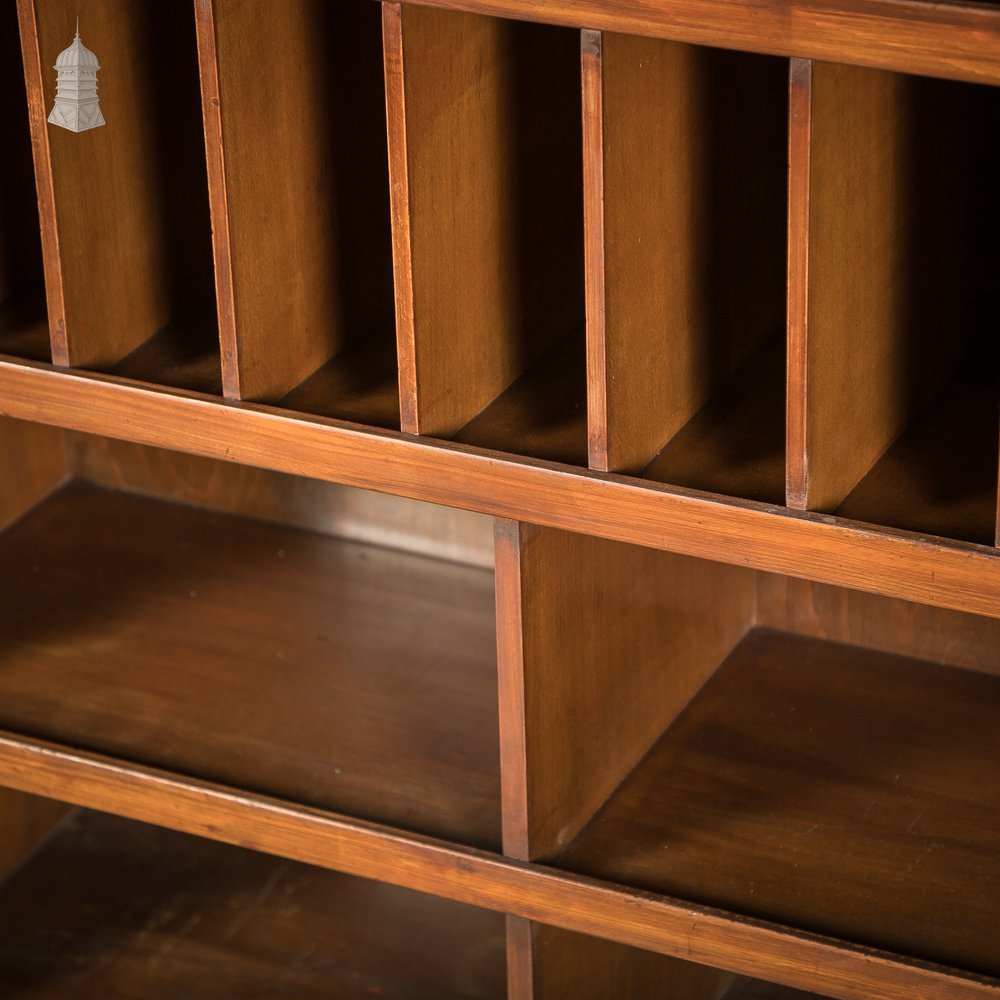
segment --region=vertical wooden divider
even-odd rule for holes
[[[393,229],[402,430],[447,438],[457,433],[582,318],[582,261],[577,262],[575,248],[581,247],[579,141],[564,142],[565,134],[579,130],[579,72],[575,36],[563,29],[427,7],[385,2],[382,7]]]
[[[197,210],[205,188],[198,120],[195,48],[190,10],[184,6],[151,7],[114,0],[90,0],[83,11],[70,0],[18,0],[40,209],[53,360],[58,364],[107,370],[163,328],[201,305],[211,296],[208,215]],[[77,134],[46,123],[55,93],[54,59],[71,43],[78,12],[82,41],[96,52],[104,67],[97,77],[105,125]]]

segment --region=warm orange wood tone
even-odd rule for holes
[[[268,997],[311,1000],[379,995],[403,998],[494,998],[504,998],[503,923],[498,915],[449,902],[94,813],[85,813],[72,818],[25,868],[0,885],[0,978],[8,995],[71,1000],[119,995],[168,1000],[178,997]]]
[[[57,488],[67,477],[69,470],[64,433],[56,429],[9,419],[0,419],[0,459],[4,463],[0,476],[0,530],[5,529],[47,494]]]
[[[68,807],[61,803],[0,787],[0,881],[32,853],[65,815]]]
[[[583,288],[578,35],[563,30],[385,3],[383,12],[395,250],[402,428],[408,432],[452,437],[583,317]]]
[[[0,733],[0,776],[5,785],[306,862],[538,920],[625,943],[760,978],[814,989],[837,1000],[911,1000],[915,995],[954,1000],[997,997],[1000,982],[742,918],[692,904],[612,886],[538,866],[508,861],[498,856],[395,831],[192,780],[183,781],[148,768],[122,765],[93,754],[67,751],[38,740]]]
[[[753,574],[741,569],[533,526],[508,524],[498,530],[497,576],[498,616],[505,624],[500,641],[501,729],[520,743],[504,745],[504,849],[517,858],[547,858],[564,848],[685,705],[754,620]]]
[[[923,537],[867,528],[824,515],[776,511],[758,504],[695,495],[656,484],[504,457],[459,445],[422,441],[386,432],[368,431],[326,420],[294,417],[270,407],[247,404],[235,405],[188,393],[162,391],[125,384],[113,378],[56,371],[41,365],[0,360],[0,414],[306,476],[590,534],[990,616],[1000,618],[1000,561],[992,548],[929,541]]]
[[[162,767],[479,845],[498,845],[500,820],[492,578],[482,570],[78,485],[67,486],[0,539],[4,575],[1,726]],[[43,626],[31,614],[37,606],[50,608]]]
[[[585,92],[593,94],[585,106],[602,121],[587,128],[589,140],[603,145],[587,150],[587,218],[599,233],[588,235],[592,288],[588,296],[592,415],[591,467],[636,473],[687,423],[766,336],[783,330],[784,262],[784,177],[785,67],[781,61],[646,38],[607,34],[584,38]]]
[[[331,4],[316,0],[297,0],[277,6],[262,0],[198,0],[207,135],[209,155],[213,187],[225,190],[214,199],[215,228],[223,243],[215,249],[221,297],[231,282],[232,304],[220,314],[226,395],[246,399],[278,401],[350,343],[392,344],[393,299],[379,6],[359,0]]]
[[[1000,899],[994,888],[999,875],[995,836],[1000,807],[995,778],[1000,761],[997,725],[1000,714],[1000,678],[905,658],[761,629],[747,637],[558,863],[560,867],[844,939],[994,976],[1000,972],[995,945]]]
[[[54,361],[61,364],[106,370],[170,322],[179,322],[211,296],[210,237],[203,148],[201,137],[194,22],[190,8],[180,3],[157,7],[120,0],[90,0],[84,10],[69,0],[20,1],[30,111],[36,147],[36,170],[41,207]],[[45,123],[55,93],[54,59],[72,42],[76,14],[81,13],[81,36],[107,69],[99,75],[99,93],[106,126],[77,134]]]

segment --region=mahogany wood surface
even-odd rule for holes
[[[636,473],[685,425],[767,335],[784,327],[786,65],[781,60],[611,33],[584,39],[585,88],[600,89],[598,149],[588,149],[588,224],[599,224],[603,254],[590,262],[600,290],[590,293],[591,377],[604,381],[594,397],[595,420],[605,405],[606,433],[595,428],[590,435],[598,446],[590,461],[593,468]]]
[[[85,12],[69,0],[18,0],[41,210],[54,361],[81,367],[107,369],[167,324],[210,298],[212,277],[205,163],[201,135],[194,19],[187,5],[168,4],[161,9],[120,0],[89,0]],[[98,78],[101,106],[107,125],[78,134],[45,124],[55,94],[55,57],[72,42],[76,14],[81,13],[81,37],[107,68]]]
[[[224,185],[224,197],[215,197],[215,226],[225,244],[215,252],[223,287],[232,282],[232,310],[223,310],[221,320],[227,396],[274,401],[286,395],[353,340],[392,340],[393,291],[379,6],[360,0],[331,4],[317,0],[297,0],[277,6],[264,1],[216,0],[197,5],[201,25],[204,98],[219,101],[207,120],[207,142],[221,144],[221,150],[209,150],[213,186]],[[211,127],[219,114],[219,133]]]
[[[239,1000],[263,996],[301,1000],[355,1000],[375,995],[405,998],[501,999],[504,995],[503,924],[498,914],[97,813],[81,813],[66,822],[35,858],[0,885],[0,972],[6,997],[87,1000],[96,997],[147,997],[153,1000]]]
[[[813,989],[838,1000],[896,1000],[928,995],[951,1000],[1000,996],[1000,982],[666,898],[637,892],[576,876],[282,802],[115,761],[92,754],[67,751],[43,741],[0,733],[0,774],[4,785],[330,868],[549,923],[774,982]]]
[[[427,441],[251,404],[233,404],[192,393],[162,391],[106,376],[61,372],[49,366],[0,358],[0,414],[350,485],[643,545],[1000,618],[1000,562],[993,548],[928,539],[923,536],[873,528],[824,515],[797,512],[533,460],[519,460],[460,445]]]
[[[395,229],[397,309],[402,427],[409,432],[449,437],[456,433],[584,317],[583,284],[579,54],[578,37],[573,31],[389,3],[383,6],[391,186]]]
[[[13,730],[482,846],[498,845],[500,818],[492,578],[486,571],[72,483],[0,538],[0,557],[8,570],[3,579],[0,725]],[[51,609],[42,622],[32,612],[42,605]]]
[[[502,754],[505,852],[517,858],[545,859],[564,849],[745,633],[754,616],[754,575],[742,569],[529,525],[503,523],[498,526],[497,576],[498,618],[502,623],[500,647]]]
[[[56,429],[11,419],[0,419],[0,460],[2,467],[0,474],[0,530],[5,529],[44,497],[62,484],[69,472],[65,435]]]
[[[1000,681],[995,677],[760,629],[748,636],[559,861],[559,867],[664,893],[990,975],[997,975],[996,929],[1000,919],[995,831],[1000,804],[997,784]]]

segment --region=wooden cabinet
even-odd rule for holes
[[[0,171],[0,988],[4,999],[440,997],[528,1000],[896,1000],[1000,997],[1000,561],[997,549],[1000,219],[1000,8],[974,5],[713,2],[521,0],[247,0],[91,1],[81,10],[80,35],[98,56],[103,127],[76,134],[47,125],[57,54],[71,42],[77,6],[66,0],[3,0],[0,16],[0,105],[7,141]]]

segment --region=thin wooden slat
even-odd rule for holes
[[[583,289],[578,49],[576,34],[560,29],[385,3],[383,13],[395,249],[402,428],[408,432],[447,437],[456,434],[583,317]]]
[[[746,570],[528,525],[511,524],[498,529],[497,573],[498,620],[503,623],[500,644],[502,763],[504,782],[504,850],[516,858],[545,859],[564,849],[753,623],[755,579]]]
[[[763,342],[783,330],[785,181],[783,145],[786,119],[785,70],[782,61],[659,40],[608,33],[584,39],[585,87],[602,122],[589,125],[590,139],[602,147],[588,150],[587,222],[600,227],[587,238],[593,248],[590,279],[603,267],[590,296],[593,419],[606,425],[591,428],[591,441],[605,446],[591,454],[592,468],[638,473],[696,414]]]
[[[93,0],[82,13],[81,36],[106,67],[99,75],[99,94],[107,125],[78,134],[45,123],[55,93],[54,59],[72,42],[77,5],[67,0],[39,3],[22,0],[20,9],[42,219],[54,360],[62,364],[107,370],[170,322],[183,322],[187,313],[211,297],[210,238],[203,153],[199,125],[197,74],[193,20],[187,6],[170,4],[159,10],[115,0]]]
[[[395,831],[259,796],[242,794],[203,782],[187,781],[143,767],[129,766],[91,754],[72,753],[44,742],[0,733],[0,784],[304,862],[524,917],[771,981],[819,990],[837,1000],[910,1000],[914,996],[933,996],[948,1000],[998,997],[998,982],[929,965],[669,899],[634,892],[538,866]]]
[[[332,5],[314,0],[295,0],[278,8],[262,0],[249,3],[226,0],[198,0],[203,95],[216,231],[216,265],[220,299],[226,395],[235,398],[271,401],[282,399],[347,346],[392,343],[393,292],[379,6],[359,0]],[[335,396],[340,386],[324,381],[321,387]],[[320,407],[344,405],[335,397]]]
[[[62,372],[45,365],[2,359],[0,363],[0,415],[306,476],[554,527],[993,617],[1000,617],[1000,562],[993,548],[927,539],[921,536],[864,526],[835,518],[733,500],[532,460],[518,460],[460,445],[427,441],[324,419],[301,417],[263,405],[230,403],[192,393],[162,391],[106,376]]]
[[[779,9],[763,9],[753,0],[729,0],[721,13],[717,0],[683,0],[666,5],[660,0],[632,0],[625,6],[615,0],[410,0],[414,3],[452,10],[470,10],[501,17],[516,17],[624,34],[657,37],[698,44],[785,56],[798,56],[985,83],[1000,83],[1000,13],[994,5],[966,3],[933,5],[917,0],[791,0]]]

